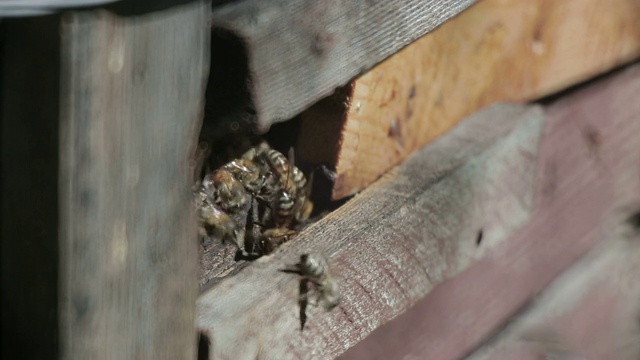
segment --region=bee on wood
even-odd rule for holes
[[[298,274],[313,285],[317,295],[316,304],[322,302],[326,311],[330,311],[340,303],[340,297],[339,288],[336,281],[330,273],[328,263],[325,257],[319,254],[303,254],[300,258],[300,262],[294,266],[294,269],[290,269],[286,271]],[[308,293],[300,294],[304,301],[308,297]]]
[[[261,254],[264,255],[268,254],[272,252],[277,248],[290,239],[290,238],[297,233],[293,230],[285,228],[272,228],[264,231],[260,236],[260,242]]]

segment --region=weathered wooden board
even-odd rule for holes
[[[469,360],[510,359],[535,360],[543,357],[565,359],[608,359],[631,360],[640,359],[640,264],[640,228],[633,229],[627,224],[620,224],[610,233],[601,235],[612,240],[599,247],[553,282],[544,292],[503,330],[470,356]]]
[[[636,0],[584,0],[554,1],[484,0],[406,48],[355,81],[353,94],[343,99],[350,104],[339,142],[332,143],[340,148],[331,163],[336,165],[337,177],[333,193],[335,199],[350,195],[364,188],[411,153],[442,134],[467,115],[496,101],[516,101],[536,99],[590,78],[640,56],[640,3]],[[324,121],[323,115],[311,112],[309,122]],[[318,132],[317,126],[308,125],[310,132],[302,137],[307,138]]]
[[[435,288],[429,295],[403,314],[375,331],[372,335],[344,354],[343,359],[422,358],[435,359],[457,359],[469,353],[486,338],[497,332],[512,315],[526,304],[557,275],[599,242],[610,237],[610,232],[640,210],[640,120],[640,104],[636,100],[640,94],[640,66],[636,65],[563,100],[548,108],[540,149],[535,211],[528,223],[486,257],[481,259],[457,277]]]
[[[234,117],[255,117],[259,128],[266,131],[272,123],[287,120],[298,114],[306,108],[377,64],[413,41],[473,4],[475,0],[406,0],[386,1],[356,0],[348,1],[326,0],[320,2],[313,0],[249,0],[235,2],[213,9],[212,26],[227,30],[239,39],[246,48],[249,95],[251,107],[239,108]],[[246,61],[238,58],[235,62]],[[221,87],[220,92],[228,91]]]
[[[533,202],[537,153],[542,116],[540,108],[509,105],[502,105],[487,110],[473,117],[440,141],[417,154],[400,167],[324,219],[314,224],[275,254],[261,258],[234,276],[224,279],[199,297],[197,308],[197,323],[201,331],[210,338],[212,359],[245,359],[332,358],[354,345],[381,324],[395,317],[428,293],[435,285],[455,275],[527,221]],[[297,277],[277,271],[296,262],[301,253],[318,252],[328,255],[343,288],[343,303],[331,313],[324,313],[316,308],[310,308],[307,326],[301,333],[297,303]],[[483,234],[481,247],[476,244],[479,231]]]
[[[548,108],[541,142],[537,136],[540,123],[538,110],[518,115],[513,108],[495,108],[474,117],[411,158],[407,162],[271,256],[262,259],[220,283],[199,298],[197,320],[200,330],[209,337],[211,358],[330,358],[338,355],[377,328],[374,333],[345,354],[345,358],[392,358],[405,357],[450,359],[462,357],[490,335],[552,279],[601,240],[602,233],[640,207],[640,168],[636,165],[640,154],[640,123],[636,121],[640,105],[633,102],[640,91],[640,67],[636,66]],[[327,253],[343,288],[343,303],[330,314],[311,307],[306,329],[300,333],[297,303],[297,279],[279,271],[308,251]],[[531,213],[534,193],[535,212]]]
[[[205,1],[192,3],[147,15],[123,17],[103,11],[75,12],[65,15],[62,26],[62,68],[60,162],[60,243],[61,263],[60,280],[61,356],[66,359],[174,359],[195,357],[196,333],[194,326],[194,305],[197,294],[196,265],[196,228],[191,206],[192,175],[188,165],[189,156],[194,152],[202,117],[204,88],[209,52],[209,4]]]

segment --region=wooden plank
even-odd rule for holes
[[[441,135],[467,115],[496,101],[525,101],[540,98],[604,72],[640,56],[640,23],[637,16],[640,11],[640,3],[636,0],[585,0],[553,1],[486,0],[477,4],[376,67],[355,81],[353,95],[343,101],[351,101],[340,141],[333,144],[340,147],[335,164],[338,176],[333,191],[333,199],[339,199],[361,190],[411,153]],[[323,121],[314,116],[312,121]]]
[[[631,360],[640,359],[640,300],[640,279],[640,228],[633,229],[627,224],[618,224],[610,236],[614,238],[596,249],[553,282],[526,310],[510,321],[507,327],[468,357],[469,360],[510,359],[534,360],[544,356],[565,359],[610,359]]]
[[[357,0],[347,1],[327,0],[320,2],[313,0],[250,0],[237,1],[213,9],[212,26],[224,29],[236,36],[246,49],[248,79],[245,85],[249,87],[249,101],[230,116],[236,119],[255,118],[259,128],[264,131],[268,130],[272,123],[290,119],[311,105],[377,64],[413,41],[473,4],[475,0],[417,0],[373,1]],[[235,63],[245,62],[245,59],[236,59]],[[221,87],[220,92],[229,91]]]
[[[274,254],[261,258],[232,277],[223,279],[199,298],[197,308],[197,327],[211,339],[211,358],[248,359],[332,358],[354,345],[377,327],[401,313],[429,292],[435,285],[457,274],[527,221],[533,201],[537,153],[542,115],[540,108],[509,105],[502,105],[487,110],[471,118],[461,127],[415,156],[363,193],[306,230]],[[343,288],[343,304],[328,314],[316,308],[310,308],[307,326],[301,333],[297,304],[297,277],[277,271],[297,261],[300,255],[308,252],[323,253],[328,256]],[[480,230],[483,234],[482,247],[475,244]]]
[[[103,11],[75,12],[65,15],[62,26],[62,69],[60,163],[61,341],[61,356],[66,359],[174,359],[195,357],[196,331],[193,324],[197,282],[196,226],[191,207],[192,175],[187,163],[195,148],[201,122],[204,88],[209,52],[208,2],[192,3],[147,15],[124,17]]]
[[[478,261],[457,277],[435,288],[429,295],[403,314],[380,328],[344,355],[343,359],[404,358],[454,359],[462,358],[492,334],[496,333],[511,316],[525,305],[557,275],[599,242],[610,238],[612,229],[640,211],[640,168],[637,163],[640,156],[640,124],[637,120],[640,113],[640,104],[635,100],[640,94],[640,66],[637,65],[563,100],[548,108],[539,154],[535,209],[530,221],[488,256]]]

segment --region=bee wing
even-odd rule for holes
[[[310,196],[313,184],[313,182],[315,174],[315,170],[316,169],[312,170],[308,177],[307,182],[305,186],[304,192],[305,196],[309,197]]]

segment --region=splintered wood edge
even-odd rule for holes
[[[478,3],[396,54],[355,81],[353,96],[345,99],[350,104],[341,136],[335,165],[337,176],[332,197],[339,200],[363,189],[413,152],[447,131],[466,116],[496,101],[519,101],[537,99],[595,76],[640,56],[640,23],[637,19],[640,5],[636,0],[575,0],[562,2],[505,0],[485,0]]]
[[[560,100],[545,110],[546,116],[538,161],[535,210],[527,223],[487,256],[477,261],[454,279],[441,284],[406,312],[379,328],[343,355],[342,359],[403,358],[453,359],[463,357],[496,332],[518,311],[561,272],[600,242],[616,235],[611,231],[640,212],[640,168],[637,161],[640,157],[640,124],[637,120],[640,109],[637,97],[640,92],[640,65],[635,65]]]
[[[374,185],[320,222],[314,224],[274,254],[258,260],[233,277],[224,279],[200,297],[197,304],[197,324],[200,331],[210,338],[211,358],[267,358],[336,357],[379,326],[403,312],[441,282],[456,275],[506,238],[529,219],[534,198],[538,146],[543,116],[541,108],[515,105],[497,105],[475,115],[448,135],[417,154]],[[297,301],[297,277],[278,271],[297,262],[302,253],[326,254],[342,289],[342,304],[328,314],[310,305],[306,328],[301,333]],[[476,243],[480,231],[483,235],[482,247]]]

